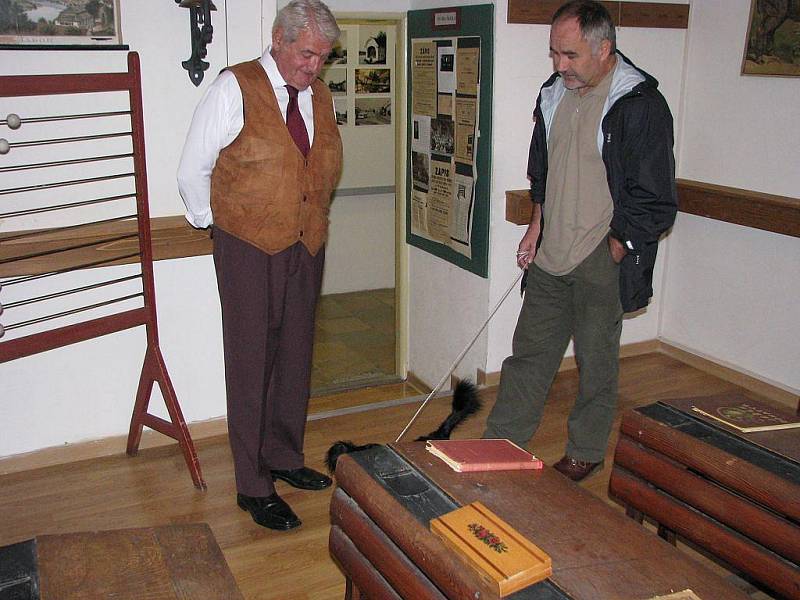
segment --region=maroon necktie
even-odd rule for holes
[[[287,106],[286,119],[287,127],[298,148],[305,157],[307,155],[310,147],[308,135],[303,118],[300,112],[298,104],[298,89],[290,85],[285,85],[289,94],[289,101]]]

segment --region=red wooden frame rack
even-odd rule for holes
[[[137,455],[144,425],[178,441],[195,486],[200,489],[206,488],[195,449],[172,384],[159,345],[153,272],[153,261],[146,168],[143,114],[139,58],[137,53],[129,52],[127,58],[128,71],[115,73],[22,76],[0,76],[0,97],[13,97],[106,92],[127,92],[129,97],[136,201],[139,254],[141,269],[143,306],[74,324],[55,328],[6,341],[0,340],[0,363],[8,361],[142,325],[146,327],[147,347],[136,396],[127,443],[127,454]],[[169,422],[148,412],[153,385],[158,382],[170,418]]]

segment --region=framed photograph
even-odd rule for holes
[[[343,96],[347,94],[347,69],[343,68],[329,68],[324,71],[322,75],[324,81],[327,85],[330,91],[333,96]]]
[[[387,125],[391,123],[391,98],[355,98],[355,126],[374,125]]]
[[[366,65],[375,65],[373,64],[385,65],[386,61],[387,39],[386,28],[382,26],[363,25],[359,27],[359,64]]]
[[[347,30],[342,30],[338,40],[332,49],[326,60],[326,64],[347,64]]]
[[[800,3],[794,1],[772,2],[761,0],[751,0],[751,9],[742,67],[742,75],[800,76]]]
[[[355,69],[355,94],[385,94],[390,93],[391,89],[390,78],[390,69]]]
[[[0,5],[0,44],[27,46],[111,45],[121,44],[119,0],[1,0]]]
[[[336,117],[337,125],[347,125],[348,119],[347,98],[335,98],[334,101],[335,113]]]

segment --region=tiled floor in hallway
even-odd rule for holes
[[[395,367],[395,290],[391,288],[329,295],[322,296],[318,305],[312,373],[312,394],[317,395],[331,391],[396,380]]]

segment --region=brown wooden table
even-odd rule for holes
[[[510,595],[509,599],[642,600],[691,588],[702,600],[747,599],[741,591],[554,470],[469,473],[457,473],[426,451],[422,442],[384,446],[340,457],[336,472],[337,486],[331,504],[332,524],[329,547],[347,577],[347,598],[466,599],[492,599],[498,595],[427,529],[430,519],[478,499],[551,556],[553,577]]]
[[[624,504],[629,515],[640,522],[647,516],[658,523],[660,536],[674,542],[676,534],[709,552],[757,583],[786,598],[800,598],[800,463],[792,458],[800,455],[800,429],[744,434],[735,434],[691,415],[692,399],[661,402],[632,410],[623,415],[608,492]]]
[[[221,551],[208,525],[204,523],[39,536],[33,540],[0,549],[0,559],[4,571],[14,571],[0,578],[0,598],[5,591],[14,599],[49,600],[93,599],[137,600],[243,600]]]

